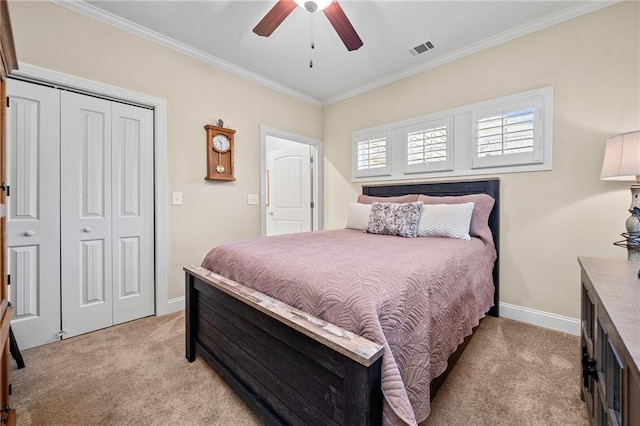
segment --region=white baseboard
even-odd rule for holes
[[[511,319],[574,335],[580,335],[580,319],[573,318],[533,309],[501,302],[499,305],[500,312],[500,316]]]
[[[156,312],[158,316],[170,314],[181,311],[185,310],[185,297],[176,297],[178,298],[169,299],[163,309],[160,312]]]

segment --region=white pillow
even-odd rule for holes
[[[470,240],[469,229],[474,206],[473,202],[457,204],[424,204],[422,210],[418,228],[418,237],[428,236],[435,237],[446,237],[466,240]]]
[[[359,230],[366,232],[367,229],[372,206],[371,204],[364,204],[353,202],[349,202],[347,206],[347,219],[346,223],[344,227],[347,228]]]

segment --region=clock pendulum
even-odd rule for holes
[[[216,168],[216,171],[219,173],[224,173],[225,169],[223,165],[221,164],[222,162],[222,156],[221,152],[218,152],[218,159],[219,157],[218,163],[219,163]]]

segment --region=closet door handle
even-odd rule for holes
[[[24,232],[24,236],[25,236],[29,237],[34,235],[34,231],[32,230],[28,230]]]
[[[92,230],[92,228],[90,227],[86,227],[81,230],[86,233],[90,233]]]

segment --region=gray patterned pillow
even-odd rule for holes
[[[419,220],[420,220],[423,202],[401,203],[385,203],[373,202],[367,228],[368,233],[388,235],[396,235],[406,237],[417,237]]]

